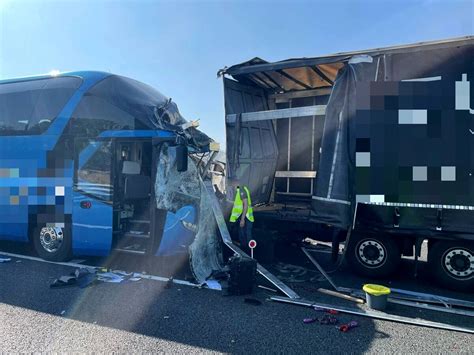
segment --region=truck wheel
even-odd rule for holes
[[[33,245],[38,255],[42,258],[49,261],[65,261],[71,258],[72,245],[72,241],[70,233],[67,228],[53,227],[42,225],[35,228],[33,235]]]
[[[436,241],[429,251],[428,258],[429,264],[436,282],[446,287],[454,290],[465,291],[474,289],[474,244],[460,241]]]
[[[396,270],[401,258],[400,248],[392,238],[380,235],[363,235],[353,234],[349,241],[348,248],[346,254],[348,261],[356,273],[366,276],[375,278],[387,276]]]

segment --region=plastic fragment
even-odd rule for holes
[[[354,321],[352,321],[346,324],[343,324],[338,327],[339,330],[343,332],[346,332],[353,328],[358,327],[358,322]]]
[[[319,323],[325,325],[334,325],[338,323],[338,319],[330,315],[324,315],[320,320],[319,318]]]

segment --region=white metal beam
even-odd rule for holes
[[[276,171],[275,176],[275,177],[280,178],[315,178],[316,176],[316,171]]]
[[[293,118],[313,116],[320,116],[325,115],[326,105],[316,105],[312,106],[308,106],[293,108],[273,110],[254,112],[242,113],[242,122],[247,122],[267,120],[271,120],[287,118]],[[226,116],[226,123],[232,123],[236,122],[238,114],[230,114]]]

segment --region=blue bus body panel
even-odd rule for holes
[[[28,210],[27,206],[21,205],[16,206],[12,206],[8,208],[3,208],[3,206],[0,206],[0,235],[3,240],[10,240],[15,241],[28,242],[28,223],[24,223],[28,221]]]
[[[72,214],[72,199],[73,165],[72,160],[65,160],[63,169],[56,169],[53,177],[40,177],[39,170],[47,167],[47,154],[54,149],[72,114],[86,91],[111,74],[98,72],[75,72],[62,74],[66,76],[78,76],[82,78],[82,83],[72,96],[45,133],[41,135],[17,136],[0,136],[0,236],[5,239],[27,242],[28,236],[29,214],[35,213],[36,206],[58,206],[63,205],[64,214]],[[13,82],[33,80],[31,78],[24,78],[0,81],[0,84]],[[52,76],[38,76],[33,79],[49,78]]]
[[[112,242],[113,210],[113,206],[84,195],[74,190],[73,195],[73,217],[72,230],[73,240],[72,244],[73,248],[73,254],[78,255],[105,256],[109,254]],[[81,201],[87,201],[91,204],[90,208],[81,208]]]
[[[194,240],[195,232],[185,228],[182,222],[186,222],[194,224],[197,223],[197,215],[195,207],[188,205],[182,207],[175,213],[168,211],[166,219],[162,238],[158,249],[155,255],[160,256],[169,256],[184,253],[188,253],[188,249]]]

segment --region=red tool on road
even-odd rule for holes
[[[345,332],[346,332],[353,328],[358,327],[358,323],[356,321],[352,321],[346,324],[343,324],[338,327],[337,327],[340,331]]]

